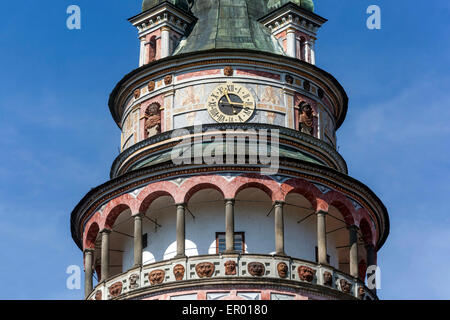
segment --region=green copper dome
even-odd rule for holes
[[[287,0],[269,0],[267,5],[270,10],[272,10],[282,6],[290,2],[291,2],[309,11],[314,12],[314,4],[313,0],[291,0],[293,1]]]
[[[142,11],[145,11],[154,7],[161,3],[166,2],[166,1],[171,3],[178,7],[187,11],[189,11],[190,3],[194,2],[192,1],[194,0],[143,0],[142,9]]]
[[[186,40],[181,42],[179,46],[175,51],[174,55],[191,52],[214,49],[247,49],[273,53],[284,55],[283,49],[279,45],[276,40],[270,33],[258,20],[268,12],[267,4],[267,0],[193,0],[192,14],[199,19],[198,20],[191,33]]]

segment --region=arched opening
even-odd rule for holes
[[[195,246],[197,253],[201,255],[206,254],[214,254],[218,253],[218,247],[219,243],[216,239],[221,238],[225,231],[225,204],[223,194],[216,188],[211,188],[211,186],[205,186],[206,188],[194,193],[191,191],[192,196],[189,197],[186,210],[186,245],[191,242]],[[196,252],[190,252],[186,246],[186,255],[196,255]]]
[[[143,247],[143,265],[173,258],[176,254],[176,208],[174,199],[167,193],[162,192],[149,195],[144,202],[143,211],[145,214],[142,221]]]
[[[152,36],[149,40],[148,47],[148,63],[150,63],[156,60],[157,50],[157,43],[156,36]]]
[[[111,277],[122,273],[129,269],[133,264],[133,253],[132,248],[134,236],[133,235],[133,224],[131,215],[131,211],[128,205],[124,204],[120,204],[112,209],[107,215],[105,223],[105,229],[111,230],[109,237],[109,277]],[[102,240],[100,235],[99,243],[98,245],[101,251],[102,244]]]
[[[317,220],[314,207],[310,201],[304,196],[296,192],[292,192],[287,195],[285,199],[284,212],[285,240],[285,250],[286,254],[293,257],[310,261],[316,261],[317,233]]]
[[[245,245],[244,249],[245,253],[264,254],[273,254],[275,250],[275,242],[273,202],[271,198],[268,194],[269,190],[265,190],[265,186],[248,185],[242,188],[237,192],[235,206],[235,233],[242,232],[245,239]]]
[[[93,258],[92,256],[93,266],[93,282],[94,286],[99,282],[100,276],[100,260],[101,252],[100,254],[101,244],[101,239],[99,231],[99,227],[97,223],[93,222],[89,227],[86,237],[85,244],[85,248],[94,249]]]

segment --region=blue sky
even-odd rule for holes
[[[126,20],[140,10],[140,0],[126,1],[75,0],[43,1],[24,0],[2,3],[0,37],[0,147],[2,154],[0,161],[0,269],[4,289],[0,293],[0,299],[79,299],[83,297],[83,290],[66,290],[66,268],[70,265],[82,265],[82,255],[71,239],[69,217],[71,210],[87,191],[107,180],[111,163],[118,154],[120,134],[108,111],[107,100],[110,92],[123,75],[137,67],[139,46],[135,30]],[[447,275],[450,262],[450,222],[448,199],[450,192],[450,90],[450,51],[449,34],[450,3],[446,1],[370,0],[316,0],[316,12],[330,20],[320,32],[317,47],[317,65],[333,74],[346,89],[350,99],[348,117],[338,133],[339,150],[347,161],[351,175],[368,185],[384,202],[390,213],[391,233],[379,256],[382,273],[382,288],[379,293],[382,299],[450,299],[450,280]],[[80,5],[82,12],[82,30],[70,32],[66,27],[66,8],[72,4]],[[382,30],[371,31],[366,28],[366,8],[373,3],[382,8]]]

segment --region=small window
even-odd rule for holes
[[[143,249],[147,248],[148,244],[148,234],[146,233],[147,234],[143,234],[142,239],[142,247]]]
[[[245,253],[245,233],[243,232],[235,232],[234,237],[234,250],[241,253]],[[216,234],[216,253],[219,254],[225,252],[226,248],[226,233],[218,232]]]
[[[315,260],[318,264],[318,248],[316,245],[315,250]],[[330,264],[330,255],[327,254],[327,258],[326,259],[328,264]]]

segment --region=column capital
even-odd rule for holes
[[[162,28],[161,26],[161,31],[171,31],[172,29],[168,26],[163,26]]]
[[[176,203],[175,206],[178,207],[183,206],[181,207],[185,207],[188,205],[185,203]]]
[[[105,228],[98,233],[103,233],[101,234],[105,233],[108,234],[112,233],[112,230],[107,228]]]
[[[316,215],[328,215],[328,212],[327,212],[323,210],[318,210],[316,213]]]
[[[132,217],[135,218],[139,217],[142,218],[145,216],[145,213],[137,212],[139,213],[132,214]]]
[[[277,206],[282,206],[286,204],[286,202],[281,200],[276,200],[278,201],[274,201],[274,205]]]
[[[237,201],[233,198],[227,198],[229,199],[224,199],[224,201],[226,204],[230,202],[233,204]]]
[[[89,253],[90,254],[95,252],[95,248],[85,248],[83,251],[84,255],[85,254]]]
[[[288,33],[296,33],[296,29],[292,28],[289,28],[285,31]]]

